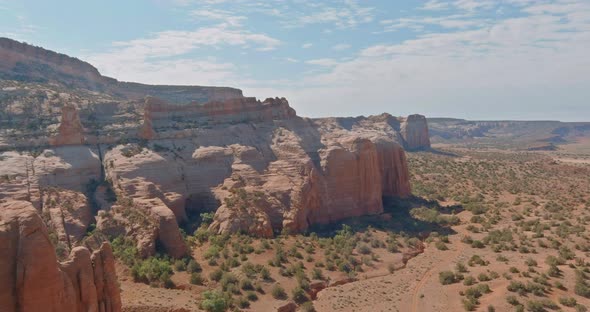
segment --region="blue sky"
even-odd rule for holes
[[[433,0],[429,1],[333,0],[322,1],[300,0],[224,0],[16,1],[0,0],[0,35],[16,39],[78,57],[91,63],[104,74],[122,80],[148,83],[233,86],[243,89],[246,95],[259,97],[286,96],[299,115],[315,117],[369,115],[387,112],[396,115],[416,113],[474,119],[556,119],[570,121],[590,121],[590,0]]]

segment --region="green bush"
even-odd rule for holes
[[[313,305],[313,302],[309,301],[304,303],[300,306],[301,311],[304,312],[314,312],[316,311]]]
[[[563,297],[559,299],[560,304],[561,304],[568,307],[573,307],[577,305],[577,301],[575,298],[571,297],[567,298]]]
[[[190,279],[190,283],[196,285],[203,285],[204,283],[204,279],[200,273],[191,273]]]
[[[169,283],[170,277],[173,273],[170,263],[163,259],[152,257],[145,260],[136,261],[132,268],[132,274],[134,281],[139,282],[155,284],[159,284],[160,285],[164,284]]]
[[[220,269],[216,269],[209,274],[209,278],[214,281],[220,281],[223,275],[223,271]]]
[[[241,280],[240,281],[240,288],[243,290],[253,290],[254,288],[252,283],[250,279],[246,278]]]
[[[252,291],[248,291],[246,294],[246,298],[250,301],[257,301],[258,299],[258,297],[256,293]]]
[[[574,290],[576,294],[583,297],[590,298],[590,288],[586,279],[587,279],[584,272],[580,270],[576,271],[576,279],[575,286]]]
[[[188,264],[187,267],[187,271],[190,273],[195,273],[203,271],[199,263],[192,259],[191,259]]]
[[[361,254],[362,254],[366,255],[371,253],[371,247],[369,245],[362,243],[357,247],[358,252]]]
[[[453,272],[451,271],[444,271],[439,273],[439,280],[442,285],[449,285],[455,283],[457,283],[459,280],[458,276]]]
[[[299,286],[296,286],[292,291],[292,298],[296,303],[300,304],[308,300],[305,290]]]
[[[205,291],[202,295],[203,299],[204,298],[200,305],[200,308],[206,311],[211,312],[222,312],[227,310],[229,306],[229,303],[225,296],[221,292],[217,291]]]
[[[287,295],[283,287],[279,284],[275,284],[271,289],[271,293],[272,297],[276,299],[283,300],[287,299]]]
[[[243,297],[240,297],[236,299],[236,304],[239,308],[244,309],[249,307],[250,305],[250,301],[247,299]]]

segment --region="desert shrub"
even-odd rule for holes
[[[324,278],[323,274],[321,269],[317,268],[313,268],[312,271],[312,279],[319,280],[323,280]]]
[[[223,275],[223,271],[221,269],[217,269],[209,273],[209,278],[214,281],[220,281]]]
[[[560,304],[561,304],[568,307],[574,307],[577,305],[577,301],[575,298],[571,297],[563,297],[559,299]]]
[[[448,250],[448,248],[445,243],[441,241],[437,241],[435,244],[435,247],[439,250],[443,251]]]
[[[304,312],[314,312],[316,311],[314,307],[312,302],[310,301],[303,303],[300,307],[301,311]]]
[[[263,280],[271,280],[271,274],[269,270],[265,267],[262,267],[260,271],[260,275]]]
[[[238,297],[235,301],[237,306],[242,309],[245,309],[249,307],[250,306],[250,302],[247,298],[243,297]]]
[[[230,284],[232,288],[238,284],[238,280],[236,276],[234,274],[230,273],[224,273],[220,281],[221,286],[224,291],[227,291],[230,286]]]
[[[158,285],[162,285],[170,287],[173,284],[170,284],[170,277],[173,272],[172,268],[169,262],[164,259],[159,258],[155,257],[152,257],[145,260],[140,260],[135,263],[132,268],[132,276],[134,281]]]
[[[229,302],[227,298],[221,292],[217,291],[205,291],[202,295],[203,299],[204,298],[200,305],[200,308],[206,311],[211,312],[221,312],[226,311],[229,307]]]
[[[471,266],[479,265],[482,266],[487,266],[489,263],[478,255],[473,255],[468,262],[468,265]]]
[[[456,271],[461,273],[465,273],[468,272],[467,268],[462,262],[458,262],[455,267]]]
[[[583,271],[577,270],[576,273],[575,285],[574,290],[576,294],[583,297],[590,298],[590,288],[588,285],[587,279],[585,274]]]
[[[479,303],[477,299],[473,298],[466,298],[468,299],[463,299],[462,302],[465,310],[468,311],[475,311],[476,308]]]
[[[460,221],[458,217],[453,215],[443,215],[435,209],[423,207],[415,208],[410,210],[410,213],[413,218],[423,221],[437,224],[442,226],[446,226],[459,224]]]
[[[194,273],[201,272],[202,270],[202,268],[198,262],[197,262],[193,259],[191,259],[188,264],[186,270],[190,273]]]
[[[135,261],[139,258],[139,254],[135,244],[133,240],[129,238],[125,237],[116,237],[111,243],[114,255],[125,264],[130,267],[134,265]]]
[[[555,310],[559,309],[558,305],[549,299],[542,299],[540,300],[532,300],[527,303],[527,310],[533,312],[545,312],[547,308],[548,309]]]
[[[240,280],[240,288],[243,290],[253,290],[254,288],[251,280],[247,278],[243,278],[245,279]]]
[[[507,302],[512,305],[515,306],[519,305],[520,303],[516,297],[512,295],[506,297]]]
[[[273,298],[281,300],[285,300],[287,297],[287,295],[283,287],[279,284],[275,284],[271,289],[271,294]]]
[[[362,254],[370,254],[371,252],[371,247],[366,244],[362,243],[357,247],[358,252]]]
[[[185,271],[186,271],[187,267],[186,263],[184,259],[179,259],[174,262],[174,266],[175,270],[180,272]]]
[[[525,262],[526,265],[530,267],[536,267],[538,265],[537,261],[531,258],[528,258]]]
[[[250,301],[257,301],[258,299],[258,295],[254,292],[252,291],[248,291],[250,292],[246,292],[246,298]]]
[[[464,279],[463,283],[465,286],[469,286],[473,285],[477,283],[477,280],[472,276],[468,276]]]
[[[190,283],[196,285],[203,285],[204,283],[204,279],[200,273],[198,273],[194,272],[196,273],[191,273],[190,279]]]
[[[295,302],[299,304],[309,300],[308,299],[304,289],[299,286],[296,286],[292,291],[292,298]]]
[[[489,276],[483,272],[478,275],[478,280],[484,282],[484,281],[488,281],[491,280]]]
[[[473,240],[471,244],[472,249],[473,248],[477,248],[482,249],[480,248],[485,248],[485,244],[481,241],[477,240]]]
[[[460,280],[459,278],[454,272],[450,271],[443,271],[439,273],[439,280],[442,285],[447,285],[451,284],[456,283]]]

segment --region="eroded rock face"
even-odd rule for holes
[[[294,232],[305,230],[312,224],[333,222],[345,218],[382,212],[382,196],[406,196],[410,194],[407,166],[403,148],[397,143],[398,131],[385,120],[359,119],[350,123],[340,119],[325,119],[313,120],[291,117],[287,119],[265,122],[218,126],[198,130],[188,138],[180,138],[177,132],[158,133],[160,137],[174,137],[178,139],[159,139],[151,142],[159,148],[141,147],[132,144],[115,147],[104,155],[106,174],[119,194],[130,197],[137,201],[157,199],[160,207],[166,207],[175,214],[178,223],[186,220],[188,214],[200,213],[209,210],[217,210],[211,229],[218,232],[244,232],[266,237],[284,229]]]
[[[93,254],[85,247],[77,247],[73,249],[69,259],[63,263],[58,263],[53,246],[50,242],[47,230],[36,210],[30,202],[21,201],[0,202],[0,246],[2,257],[0,257],[0,311],[121,311],[120,296],[116,281],[113,255],[107,242]],[[110,299],[105,300],[105,291]],[[99,310],[99,306],[103,306],[104,310]],[[100,261],[92,262],[100,257]],[[99,301],[98,292],[102,296]]]
[[[405,147],[409,150],[413,150],[426,149],[430,148],[430,140],[428,126],[427,121],[425,116],[419,115],[411,115],[404,119],[401,123],[401,134],[404,139],[405,143]]]
[[[50,140],[50,144],[59,146],[64,145],[79,145],[84,143],[84,129],[82,126],[78,112],[75,106],[71,105],[64,105],[61,109],[62,112],[60,124],[58,128],[58,134]]]
[[[79,243],[85,235],[88,227],[94,218],[86,196],[80,192],[69,190],[54,188],[44,189],[44,199],[43,210],[49,217],[48,223],[57,235],[58,239],[68,247],[68,250]]]

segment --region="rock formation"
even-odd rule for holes
[[[73,249],[68,260],[58,264],[54,249],[49,239],[48,232],[36,210],[28,201],[12,201],[0,204],[0,284],[0,311],[121,311],[121,301],[115,273],[114,260],[110,245],[105,243],[97,250],[92,253],[85,247],[77,247]]]
[[[425,116],[419,115],[411,115],[404,119],[402,119],[401,126],[401,134],[405,142],[404,146],[409,150],[415,150],[426,149],[430,148],[430,140],[428,126],[427,121]]]
[[[50,140],[50,144],[58,146],[65,145],[79,145],[84,143],[84,130],[82,126],[78,112],[76,107],[72,105],[64,105],[61,109],[62,112],[60,124],[58,128],[58,133],[55,137]]]

